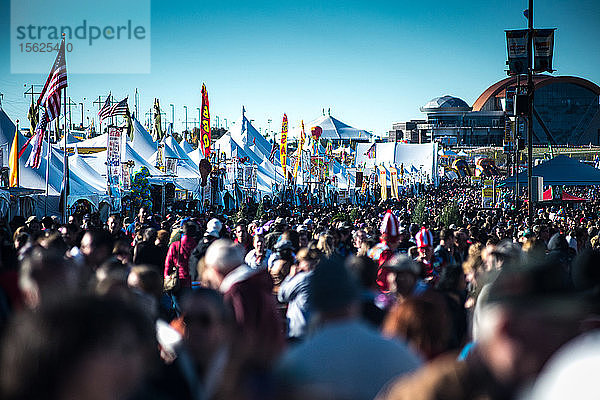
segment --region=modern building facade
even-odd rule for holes
[[[505,127],[512,113],[512,100],[510,96],[518,90],[517,85],[524,91],[526,86],[526,79],[522,78],[518,84],[516,77],[509,77],[492,85],[483,92],[471,107],[462,99],[448,95],[435,98],[419,109],[427,116],[426,121],[414,121],[393,124],[390,138],[399,141],[398,137],[401,132],[404,140],[414,143],[425,142],[433,140],[449,145],[489,145],[502,146],[504,137]],[[533,139],[534,144],[577,145],[593,144],[600,145],[600,86],[582,78],[565,76],[535,75]],[[509,93],[508,102],[505,96]]]

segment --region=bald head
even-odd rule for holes
[[[224,275],[225,275],[244,263],[244,251],[241,245],[235,244],[230,240],[225,239],[219,239],[212,243],[207,250],[205,257],[205,264],[207,268],[211,268]]]

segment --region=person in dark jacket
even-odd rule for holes
[[[207,228],[202,239],[198,243],[191,253],[189,260],[189,270],[192,281],[198,280],[198,274],[197,270],[199,261],[204,257],[209,246],[216,240],[220,238],[222,222],[215,218],[208,221]]]
[[[272,291],[273,284],[266,269],[253,269],[244,263],[244,251],[242,246],[238,245],[227,239],[221,239],[214,242],[208,249],[205,256],[205,268],[210,276],[209,281],[212,287],[217,288],[224,296],[225,301],[232,306],[236,322],[243,341],[248,344],[244,347],[253,350],[256,362],[268,364],[276,359],[283,349],[285,342],[283,331],[283,326]]]

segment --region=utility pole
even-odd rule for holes
[[[68,114],[69,124],[68,122],[69,131],[70,131],[73,125],[72,121],[72,117],[71,106],[77,106],[77,103],[74,103],[71,98],[72,97],[68,97],[68,102],[65,104],[68,105]],[[65,135],[67,131],[67,128],[65,125]]]
[[[527,130],[528,152],[528,165],[527,169],[528,175],[528,214],[529,220],[528,227],[531,229],[533,225],[533,195],[532,191],[533,185],[532,166],[533,162],[532,157],[533,119],[534,88],[533,79],[533,65],[532,61],[533,51],[533,38],[534,32],[533,23],[534,17],[533,0],[529,0],[528,15],[527,55],[528,61],[528,80],[527,84],[528,104],[528,119]]]
[[[104,104],[104,103],[108,97],[109,96],[98,96],[97,101],[96,99],[93,103],[94,105],[98,105],[98,110],[99,112]],[[102,122],[99,118],[99,131],[101,135],[102,133]]]

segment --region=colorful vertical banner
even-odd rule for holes
[[[391,197],[397,200],[399,199],[398,186],[398,178],[397,167],[393,166],[389,168],[390,172],[391,182]]]
[[[111,125],[108,132],[107,147],[107,173],[108,183],[113,187],[117,187],[119,184],[119,180],[122,170],[120,161],[121,157],[121,129]]]
[[[208,93],[205,84],[203,84],[201,92],[202,94],[201,117],[201,134],[200,140],[202,152],[205,158],[208,158],[210,155],[211,137],[210,126],[210,121],[209,104]]]
[[[534,60],[534,72],[553,72],[552,65],[554,38],[554,29],[536,29],[533,40]]]
[[[301,133],[299,145],[298,147],[296,160],[294,164],[294,168],[293,177],[295,181],[297,178],[297,174],[299,167],[302,162],[302,153],[303,147],[305,140],[305,130],[303,120],[301,122]]]
[[[281,138],[280,153],[280,160],[283,172],[283,177],[287,177],[286,171],[287,157],[287,145],[288,123],[288,119],[286,114],[284,114],[282,124]]]
[[[508,55],[508,65],[509,69],[508,74],[511,75],[523,74],[527,73],[528,64],[527,53],[527,42],[528,30],[507,30],[506,35]]]
[[[387,186],[387,172],[385,167],[384,166],[380,166],[378,167],[379,173],[379,181],[381,188],[381,200],[385,201],[386,200],[388,199]]]

